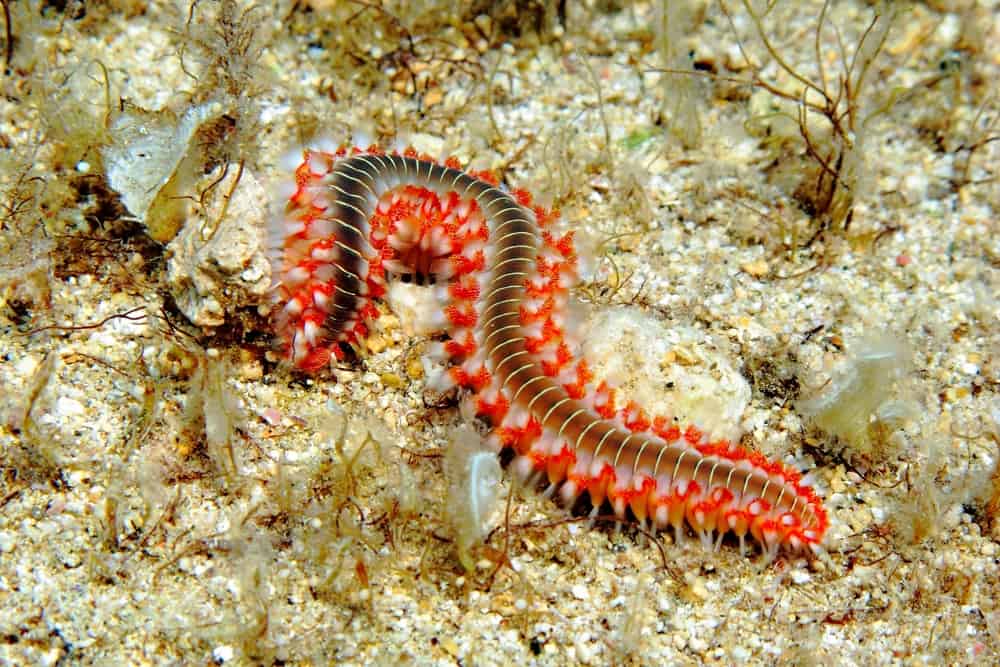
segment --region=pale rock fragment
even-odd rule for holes
[[[502,470],[495,453],[484,449],[481,437],[470,427],[464,425],[455,429],[444,459],[444,472],[448,482],[448,496],[447,509],[455,532],[459,558],[468,572],[476,568],[471,549],[484,539],[493,523],[493,515],[496,507]]]
[[[120,196],[128,211],[145,225],[150,236],[159,242],[166,242],[175,236],[187,213],[189,188],[202,159],[196,140],[198,130],[222,115],[226,111],[220,103],[207,103],[189,109],[180,116],[168,110],[149,111],[132,106],[112,117],[108,131],[113,142],[101,150],[109,184]]]
[[[651,415],[677,418],[680,425],[693,424],[713,439],[721,438],[737,441],[742,434],[741,418],[750,402],[751,392],[749,385],[723,353],[714,349],[705,339],[704,333],[690,327],[670,328],[659,318],[635,306],[617,306],[593,311],[582,328],[583,356],[589,361],[597,379],[605,379],[621,390],[621,397],[633,398]]]
[[[204,327],[218,327],[226,321],[226,316],[239,308],[262,303],[271,286],[271,266],[266,253],[264,235],[268,213],[268,200],[265,190],[248,170],[231,164],[209,173],[198,187],[199,192],[208,190],[203,206],[197,205],[180,232],[167,247],[167,282],[179,308],[192,323]]]

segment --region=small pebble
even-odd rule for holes
[[[74,399],[63,396],[57,399],[56,406],[56,413],[61,416],[78,416],[85,413],[85,408],[80,402]]]
[[[213,661],[217,664],[222,664],[232,660],[234,656],[234,650],[231,646],[225,645],[224,645],[213,648],[212,655]]]
[[[800,585],[807,583],[811,581],[811,577],[809,573],[804,570],[800,569],[793,569],[790,575],[793,582]]]

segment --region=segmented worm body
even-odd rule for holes
[[[597,385],[569,330],[567,299],[577,277],[577,260],[571,234],[556,237],[550,230],[558,215],[532,204],[529,194],[499,188],[490,174],[462,172],[454,160],[441,164],[412,152],[392,154],[371,150],[305,151],[277,236],[275,325],[289,359],[302,370],[315,371],[361,340],[378,313],[372,302],[385,294],[389,274],[414,274],[435,278],[439,308],[437,325],[448,333],[448,341],[432,346],[431,355],[448,369],[428,381],[442,389],[457,385],[472,394],[477,414],[490,422],[494,447],[515,450],[514,468],[523,475],[541,471],[569,505],[586,491],[596,511],[607,502],[619,518],[630,514],[655,530],[672,526],[680,539],[685,522],[710,546],[731,530],[743,545],[746,534],[756,539],[770,559],[783,547],[794,550],[820,547],[828,520],[819,497],[798,472],[725,441],[712,441],[694,425],[681,426],[663,417],[649,417],[634,401],[618,407],[614,390],[602,381]]]

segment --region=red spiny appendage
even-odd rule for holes
[[[658,416],[654,418],[651,428],[656,435],[668,443],[678,440],[681,434],[679,427],[673,424],[666,417]]]
[[[556,248],[564,258],[575,262],[576,256],[575,245],[573,240],[574,232],[569,231],[558,239],[556,242]]]
[[[489,237],[489,229],[484,225],[477,225],[475,228],[463,234],[462,235],[456,227],[454,241],[459,249],[475,241],[487,241]]]
[[[315,348],[309,351],[306,356],[297,362],[297,366],[304,371],[309,372],[316,372],[328,364],[331,356],[331,350],[336,351],[338,346],[324,347]]]
[[[328,282],[310,281],[303,290],[297,291],[297,297],[303,301],[310,301],[319,308],[325,310],[324,304],[328,302],[334,291],[333,285]]]
[[[574,382],[564,384],[563,386],[569,397],[578,400],[583,399],[586,395],[586,383],[580,381],[579,376]]]
[[[545,452],[530,448],[526,455],[531,462],[532,468],[535,470],[540,470],[545,468],[548,462],[551,457]]]
[[[572,354],[567,345],[564,341],[560,341],[555,352],[555,359],[551,360],[542,360],[541,365],[544,373],[551,377],[557,376],[572,359]]]
[[[756,517],[751,524],[751,533],[760,543],[765,544],[774,541],[781,531],[781,527],[777,520],[768,518]]]
[[[417,214],[419,219],[421,236],[436,228],[443,227],[443,214],[441,201],[437,194],[425,188],[413,188],[412,196],[416,197],[420,202]]]
[[[380,314],[376,306],[370,301],[366,301],[362,307],[358,311],[358,320],[371,322],[377,320]]]
[[[575,472],[573,467],[567,470],[566,479],[572,486],[576,492],[580,492],[586,490],[589,478],[588,475]]]
[[[307,307],[302,312],[298,319],[303,326],[307,324],[312,324],[317,326],[321,326],[326,316],[325,313],[315,308]],[[299,290],[297,297],[308,303],[309,293],[308,287]]]
[[[501,443],[502,447],[516,449],[515,446],[520,439],[521,435],[521,429],[501,426],[496,429],[496,434]]]
[[[334,240],[330,238],[321,238],[310,242],[309,251],[311,257],[314,254],[322,256],[332,251],[335,246]]]
[[[537,261],[537,274],[551,284],[557,284],[559,278],[561,267],[561,262],[548,259],[544,257],[539,257]]]
[[[377,211],[369,219],[370,232],[369,241],[377,251],[381,251],[386,245],[388,233],[387,229],[390,222],[389,217]]]
[[[747,505],[746,509],[749,515],[754,518],[764,515],[771,510],[771,504],[766,500],[762,498],[756,498]]]
[[[634,491],[628,501],[628,503],[633,513],[640,522],[644,522],[648,514],[651,499],[654,495],[657,487],[656,482],[651,478],[647,476],[643,476],[639,489]]]
[[[462,202],[462,198],[456,191],[451,191],[446,193],[441,202],[442,211],[447,215],[455,211]]]
[[[651,425],[651,421],[642,408],[634,401],[629,401],[626,407],[622,413],[622,417],[626,427],[630,430],[636,432],[648,431]]]
[[[684,439],[690,444],[694,446],[701,440],[703,433],[699,429],[692,425],[689,425],[683,435]]]
[[[454,266],[454,274],[457,276],[468,275],[466,274],[482,271],[485,267],[485,256],[482,250],[475,252],[472,258],[468,258],[461,254],[452,255],[451,260]]]
[[[825,527],[826,515],[821,505],[821,499],[818,495],[813,487],[802,485],[796,485],[795,488],[798,494],[806,498],[807,502],[813,505],[817,515],[822,514],[823,524]]]
[[[767,460],[767,463],[761,467],[768,473],[768,474],[783,477],[787,468],[779,461],[775,461]]]
[[[449,340],[445,342],[445,350],[452,359],[458,360],[462,360],[471,356],[475,353],[477,347],[474,336],[468,332],[461,341],[454,339]]]
[[[454,366],[448,370],[451,376],[457,385],[470,388],[476,392],[482,391],[490,382],[490,374],[484,367],[480,367],[475,373],[469,373],[460,366]]]
[[[501,423],[509,410],[509,401],[500,393],[494,401],[488,401],[483,398],[477,398],[477,414],[487,417],[491,424],[497,425]]]
[[[376,248],[381,248],[385,243],[385,238],[389,232],[389,227],[392,223],[392,220],[387,213],[383,213],[377,209],[368,220],[368,225],[371,229],[371,233],[369,239]]]
[[[551,343],[557,341],[561,340],[563,335],[562,331],[551,319],[547,319],[543,325],[539,335],[526,338],[525,345],[527,351],[533,354],[537,354]]]
[[[633,500],[655,488],[655,483],[650,477],[643,477],[642,485],[638,490],[630,484],[624,487],[620,487],[616,485],[609,487],[607,494],[610,501],[615,505],[615,501],[619,501],[624,504],[631,504]]]
[[[655,480],[648,476],[644,476],[642,480],[639,495],[647,496],[656,490],[657,484]]]
[[[303,226],[301,230],[293,234],[289,234],[286,238],[296,239],[297,238],[306,238],[309,236],[310,226],[318,216],[317,211],[306,198],[312,196],[303,190],[301,193],[301,204],[294,214],[287,216],[297,221],[301,222]]]
[[[386,287],[383,275],[384,271],[380,264],[379,267],[379,277],[372,277],[370,274],[366,280],[369,291],[369,298],[376,299],[383,297],[386,292]]]
[[[540,424],[535,418],[530,418],[524,427],[499,427],[498,434],[505,447],[511,448],[516,454],[523,455],[527,453],[530,449],[532,444],[542,435],[542,429]]]
[[[697,481],[691,480],[686,486],[686,487],[682,493],[679,486],[674,486],[673,494],[676,500],[681,501],[686,501],[693,496],[701,492],[701,487]]]
[[[536,217],[539,227],[544,228],[548,226],[558,219],[560,215],[559,210],[557,209],[548,210],[539,206],[533,206],[532,210]]]
[[[457,170],[461,170],[462,168],[461,162],[455,156],[450,156],[445,159],[444,165],[449,168]]]
[[[587,384],[592,380],[593,375],[584,359],[577,362],[576,373],[576,378],[573,382],[564,384],[564,387],[570,397],[578,400],[585,397]]]
[[[478,280],[475,276],[466,275],[451,284],[449,291],[453,299],[473,301],[479,297],[480,293],[480,288]]]
[[[295,179],[297,190],[295,194],[296,198],[300,197],[304,187],[314,179],[314,175],[310,169],[309,154],[307,150],[304,155],[304,161],[295,169]]]
[[[520,188],[516,188],[511,191],[511,194],[520,205],[530,209],[533,204],[533,198],[530,192]]]
[[[291,218],[302,223],[302,228],[298,231],[294,233],[290,233],[286,236],[286,240],[301,239],[310,237],[311,231],[311,226],[322,212],[317,210],[306,202],[306,205],[298,209],[294,215],[290,215]]]
[[[525,340],[525,349],[532,354],[536,354],[544,347],[547,342],[544,336],[539,336],[537,337],[527,337]]]
[[[461,306],[456,305],[452,305],[445,308],[445,315],[455,328],[469,328],[474,327],[478,319],[476,309],[467,303]]]
[[[793,486],[798,486],[802,480],[802,474],[797,470],[784,466],[781,474],[785,481]]]
[[[753,467],[762,468],[766,466],[769,462],[765,456],[759,452],[755,451],[751,451],[747,453],[746,459]]]
[[[534,310],[529,309],[524,303],[520,307],[520,317],[522,324],[528,324],[544,320],[549,319],[555,307],[553,299],[549,297]]]
[[[289,198],[285,212],[286,218],[295,216],[293,212],[300,209],[307,204],[308,197],[307,192],[301,185],[297,185],[296,190]]]
[[[475,392],[480,392],[490,384],[491,380],[491,376],[485,367],[481,367],[477,372],[469,376],[470,385]]]
[[[598,475],[589,479],[587,485],[589,490],[597,487],[602,487],[606,488],[616,482],[617,476],[614,467],[607,462],[601,469]]]
[[[559,453],[555,455],[554,459],[564,465],[570,465],[575,464],[577,459],[575,450],[567,444],[560,449]],[[565,472],[561,477],[565,478]]]
[[[576,463],[576,456],[573,450],[564,445],[557,454],[548,457],[546,464],[547,475],[551,483],[558,483],[565,479],[568,469]]]
[[[615,404],[615,400],[616,390],[608,385],[606,381],[602,381],[597,388],[594,403],[594,410],[604,419],[613,419],[616,413]]]
[[[571,231],[566,233],[557,239],[547,231],[543,231],[542,235],[544,243],[558,252],[563,257],[568,260],[575,260],[575,247],[573,241],[573,232]]]
[[[469,374],[460,366],[454,366],[448,369],[448,373],[456,384],[461,387],[468,387],[470,384]]]
[[[734,496],[732,492],[723,487],[714,488],[707,498],[689,505],[687,514],[689,522],[697,529],[706,530],[713,530],[718,526],[719,514],[724,505],[731,502]]]
[[[525,286],[525,293],[527,297],[536,298],[546,297],[552,294],[555,289],[555,285],[550,280],[546,280],[537,285],[535,281],[526,281]]]
[[[403,188],[403,195],[391,203],[386,216],[390,223],[397,223],[400,221],[411,218],[417,214],[419,193],[422,189],[411,185]]]
[[[737,536],[741,536],[745,535],[749,528],[752,517],[746,509],[737,506],[723,511],[723,518],[726,526],[732,530]]]
[[[729,441],[714,441],[696,445],[697,450],[703,455],[724,458],[735,461],[742,460],[732,455],[734,454]]]
[[[384,295],[386,290],[385,268],[383,263],[386,258],[386,254],[391,255],[393,252],[391,248],[382,247],[384,248],[375,248],[379,255],[368,263],[368,272],[364,279],[369,288],[368,299],[376,299]]]
[[[472,176],[495,186],[499,185],[499,177],[494,173],[487,170],[480,170],[478,171],[473,171],[467,172]]]
[[[725,487],[717,487],[710,493],[710,499],[717,509],[718,508],[730,503],[734,500],[735,496],[731,490]]]
[[[557,348],[556,353],[556,360],[560,367],[561,368],[566,366],[573,358],[571,351],[565,341],[562,341]]]
[[[542,331],[542,335],[546,342],[561,340],[563,336],[563,330],[550,318],[543,323]]]
[[[593,506],[600,506],[604,501],[607,493],[609,489],[614,487],[617,477],[614,467],[607,463],[601,469],[599,473],[596,477],[592,477],[586,480],[586,488],[590,495]]]
[[[384,275],[384,266],[381,265],[387,260],[396,258],[397,254],[396,250],[386,243],[380,250],[380,254],[381,262],[377,262],[382,268],[381,274]]]
[[[313,276],[320,265],[320,262],[307,257],[302,259],[297,263],[295,268],[301,271],[303,271],[311,277]]]

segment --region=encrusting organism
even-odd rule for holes
[[[456,532],[459,559],[467,570],[474,570],[474,563],[470,554],[470,548],[485,537],[490,516],[495,507],[502,473],[498,459],[494,453],[480,448],[481,439],[472,428],[466,425],[455,430],[444,460],[444,472],[448,482],[448,512]]]
[[[614,389],[605,382],[595,383],[580,348],[567,302],[578,272],[572,233],[557,236],[553,230],[559,215],[534,204],[528,192],[502,189],[491,174],[462,171],[454,158],[440,164],[411,150],[393,154],[372,148],[329,151],[306,150],[289,191],[284,215],[274,228],[276,290],[273,320],[287,357],[300,371],[315,372],[360,342],[379,313],[373,302],[385,294],[388,279],[395,274],[432,278],[440,308],[428,315],[450,337],[431,346],[430,356],[444,368],[427,382],[441,391],[456,386],[470,393],[476,414],[493,426],[487,441],[496,450],[513,449],[513,470],[525,477],[543,473],[568,506],[586,492],[596,512],[607,502],[619,519],[630,511],[637,521],[656,530],[672,526],[679,538],[686,522],[707,545],[718,545],[724,533],[733,532],[742,545],[747,534],[758,541],[769,560],[783,547],[791,551],[819,550],[829,521],[819,496],[797,471],[726,441],[714,441],[695,425],[680,426],[665,418],[648,416],[634,401],[618,407]]]

